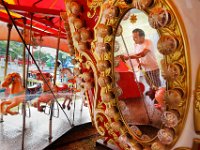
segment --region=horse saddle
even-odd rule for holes
[[[37,84],[35,85],[34,85],[30,87],[28,87],[26,92],[27,96],[26,100],[31,100],[37,97],[38,97],[38,93],[40,95],[42,92],[42,88],[41,84]]]
[[[76,83],[76,81],[75,77],[68,79],[68,82],[74,84]]]
[[[58,86],[57,84],[56,87],[57,91],[64,91],[69,90],[69,88],[67,84],[63,84]]]
[[[34,94],[41,90],[42,90],[42,88],[41,84],[38,84],[34,85],[30,87],[27,88],[28,94]]]

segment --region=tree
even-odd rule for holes
[[[0,55],[3,56],[4,56],[6,52],[6,48],[7,42],[5,41],[0,41]]]
[[[52,57],[49,53],[45,53],[39,50],[40,51],[35,51],[33,57],[34,55],[35,60],[40,60],[38,61],[46,62],[49,58],[53,58]]]

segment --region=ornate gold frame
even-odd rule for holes
[[[195,138],[193,141],[193,145],[192,150],[199,150],[200,144],[200,139]]]
[[[196,79],[196,89],[194,93],[194,124],[195,130],[197,134],[200,134],[200,67],[199,65]]]
[[[80,4],[77,3],[79,2],[72,0],[66,0],[65,3],[66,3],[66,7],[68,8],[66,12],[61,13],[61,18],[63,19],[65,28],[67,35],[67,41],[68,45],[67,45],[69,49],[69,53],[75,58],[77,62],[76,64],[84,62],[83,61],[83,57],[85,60],[84,65],[86,66],[82,67],[74,67],[81,71],[82,68],[92,71],[93,77],[94,87],[91,88],[94,90],[94,99],[97,99],[97,90],[98,92],[97,74],[96,61],[94,58],[92,54],[89,50],[85,49],[84,51],[80,51],[79,48],[79,40],[78,42],[74,35],[74,33],[81,30],[76,29],[73,21],[70,22],[70,15],[74,20],[80,17],[79,16],[77,13],[76,15],[72,13],[72,3],[75,3],[74,9],[78,10],[79,12],[80,10],[79,14],[82,14],[81,9],[79,10],[79,6],[80,8],[83,6]],[[94,124],[93,120],[94,116],[93,104],[89,109],[90,115],[92,119],[92,123]],[[84,90],[84,92],[89,104],[91,103],[91,101],[89,98],[88,94],[88,90],[82,89],[78,89],[80,90]],[[75,76],[79,77],[84,74],[82,73],[81,72],[80,74]],[[80,28],[87,28],[87,26],[83,25],[84,26]],[[84,18],[80,18],[82,19],[80,20],[84,22]],[[88,42],[90,39],[88,39],[87,44],[88,43],[90,44],[92,42]],[[86,42],[85,40],[83,43],[87,43]],[[93,99],[92,100],[92,101],[96,102]]]
[[[126,0],[127,4],[122,0],[106,0],[101,6],[101,15],[99,20],[95,28],[95,38],[92,44],[92,51],[97,63],[98,74],[98,78],[111,76],[113,83],[109,83],[105,86],[101,87],[96,91],[98,96],[95,100],[94,111],[94,116],[93,120],[98,131],[101,135],[105,137],[105,141],[108,141],[117,145],[122,149],[129,149],[133,148],[138,149],[149,149],[150,147],[154,150],[159,149],[171,149],[179,138],[185,124],[186,119],[189,106],[190,90],[191,84],[190,73],[189,46],[187,37],[184,25],[180,16],[176,8],[171,0],[154,0],[152,4],[146,7],[138,7],[142,10],[148,14],[158,7],[168,11],[170,14],[171,19],[169,23],[157,29],[161,37],[165,35],[174,36],[177,38],[179,45],[176,51],[169,55],[166,55],[164,61],[168,64],[177,64],[180,68],[180,73],[176,80],[168,80],[168,90],[178,90],[181,94],[181,99],[177,105],[170,105],[166,102],[168,105],[168,110],[174,109],[178,111],[180,115],[179,120],[179,124],[172,129],[175,133],[173,142],[169,145],[165,145],[160,142],[157,137],[149,141],[143,141],[139,139],[135,135],[130,132],[128,127],[123,118],[118,108],[117,100],[117,95],[115,92],[115,84],[116,76],[114,73],[114,64],[113,60],[115,33],[117,32],[117,28],[122,18],[126,12],[130,9],[135,7],[133,4],[134,2],[139,3],[142,1],[138,0]],[[120,12],[120,15],[110,18],[105,18],[104,14],[109,5],[119,8]],[[98,42],[111,44],[111,51],[102,52],[101,54],[98,54],[95,49],[95,44]],[[106,95],[111,93],[115,93],[115,98],[108,95]],[[113,33],[108,31],[112,28]],[[102,31],[106,33],[106,35],[102,34],[101,35]],[[107,67],[103,70],[101,66]],[[111,66],[107,65],[111,61]]]

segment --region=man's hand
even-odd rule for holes
[[[126,56],[122,55],[119,55],[119,56],[124,63],[127,59],[126,60]]]
[[[138,64],[138,68],[141,69],[142,69],[142,65],[140,61],[138,60],[140,59],[136,59],[136,60]]]

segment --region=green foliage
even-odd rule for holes
[[[7,43],[6,41],[0,41],[0,55],[5,55],[6,51],[6,47]]]
[[[12,59],[22,58],[23,54],[23,50],[24,48],[23,44],[18,42],[12,41],[10,42],[10,46],[9,50],[10,48],[10,53],[9,54],[11,55]]]
[[[45,62],[47,61],[50,56],[51,58],[50,54],[42,52],[43,51],[37,50],[39,51],[34,51],[33,55],[35,59],[40,61]]]
[[[60,50],[58,56],[58,60],[60,60],[63,64],[65,62],[68,55],[65,53],[61,51]]]
[[[22,43],[17,42],[13,41],[10,41],[9,53],[9,57],[10,55],[12,59],[23,58],[23,51],[24,47]],[[52,57],[49,53],[45,53],[41,51],[34,51],[34,57],[37,61],[38,60],[45,62],[50,58]],[[1,56],[5,56],[6,54],[7,41],[0,41],[0,54]],[[26,52],[26,57],[28,54],[28,52]]]
[[[9,57],[10,55],[12,59],[21,58],[22,58],[23,50],[23,44],[18,42],[12,41],[10,41],[9,52]],[[0,41],[0,54],[1,56],[5,56],[6,54],[7,41]]]
[[[10,41],[9,54],[10,57],[11,55],[12,60],[20,58],[23,58],[23,51],[24,47],[22,43],[17,42],[13,41]],[[48,53],[46,53],[40,50],[36,51],[34,51],[33,54],[34,58],[38,61],[47,62],[47,60],[53,60],[54,58]],[[6,54],[7,41],[0,41],[0,56],[5,56]],[[64,63],[67,57],[67,54],[60,51],[58,55],[58,59],[63,63]],[[26,52],[26,57],[28,54],[28,52]]]

